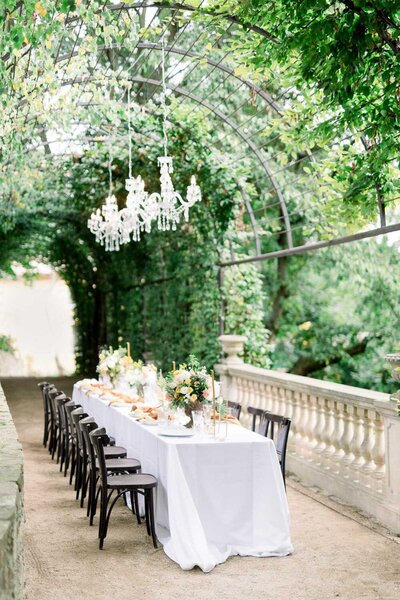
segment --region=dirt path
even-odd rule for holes
[[[196,569],[186,573],[166,557],[161,548],[155,551],[142,527],[137,525],[128,510],[121,505],[115,508],[104,550],[98,551],[96,528],[89,528],[84,510],[80,509],[68,484],[41,444],[42,432],[42,404],[35,380],[7,379],[2,382],[24,448],[25,464],[25,493],[26,515],[25,544],[27,588],[27,600],[106,600],[158,599],[195,600],[230,600],[247,598],[251,600],[326,600],[340,598],[344,600],[398,600],[400,596],[400,545],[307,497],[288,485],[288,493],[292,519],[292,533],[295,555],[285,558],[232,558],[207,575]],[[72,380],[55,380],[58,387],[70,394]]]

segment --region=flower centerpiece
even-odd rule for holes
[[[151,404],[157,394],[157,369],[154,364],[143,365],[142,360],[132,361],[125,373],[124,379],[127,384],[139,397],[144,398],[147,403]]]
[[[112,347],[107,348],[103,348],[99,354],[99,362],[96,370],[103,380],[108,379],[113,387],[114,386],[119,375],[126,370],[129,361],[133,360],[126,356],[127,352],[125,348],[120,347],[114,351]]]
[[[183,409],[186,415],[191,417],[192,410],[201,410],[203,404],[212,402],[212,384],[211,377],[207,372],[206,367],[200,365],[199,361],[192,354],[187,364],[181,364],[178,368],[167,374],[165,390],[171,407],[177,409]],[[218,398],[219,395],[219,386],[215,382],[215,393]]]

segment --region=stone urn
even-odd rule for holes
[[[394,353],[392,354],[388,354],[385,356],[385,360],[391,365],[392,370],[391,374],[394,380],[398,382],[400,382],[400,353]]]
[[[243,363],[242,359],[239,355],[244,351],[244,345],[247,340],[247,336],[237,335],[222,335],[217,339],[220,341],[223,352],[228,356],[222,361],[229,364]]]

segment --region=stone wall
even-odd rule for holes
[[[18,440],[16,430],[2,389],[0,384],[0,600],[21,600],[24,596],[23,557],[22,538],[22,529],[24,517],[23,502],[23,457],[21,444]]]

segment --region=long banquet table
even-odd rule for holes
[[[118,444],[126,447],[129,457],[140,459],[143,472],[151,473],[159,479],[155,507],[157,536],[168,556],[186,570],[198,566],[205,572],[209,572],[218,564],[235,555],[263,557],[289,555],[293,550],[290,537],[290,522],[288,506],[275,447],[272,441],[235,424],[228,425],[228,436],[224,442],[197,436],[182,438],[160,436],[157,427],[146,426],[134,420],[129,414],[130,407],[111,406],[93,393],[74,385],[73,400],[82,405],[87,413],[94,417],[99,426],[104,426],[109,434],[115,437]]]

